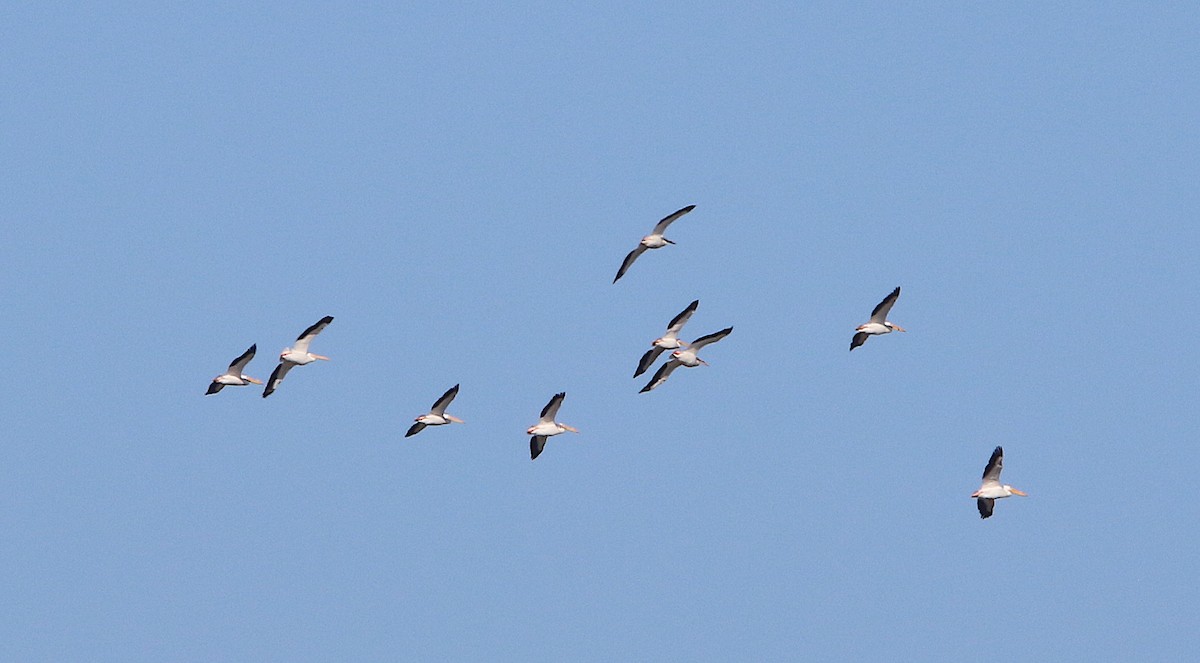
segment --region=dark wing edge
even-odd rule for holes
[[[864,344],[870,335],[865,332],[857,332],[852,339],[850,347],[850,351],[852,351],[856,348]]]
[[[614,284],[626,273],[628,269],[642,252],[644,252],[644,248],[640,245],[628,254],[623,261],[613,281]]]
[[[661,382],[666,382],[666,377],[672,369],[667,368],[673,363],[669,361],[661,366],[659,368],[651,379],[638,393],[645,393],[652,390],[661,384]]]
[[[985,519],[989,517],[993,514],[994,504],[994,498],[980,498],[977,498],[977,506],[981,519]]]
[[[547,440],[546,436],[535,435],[530,438],[530,448],[531,460],[535,460],[543,451]]]
[[[215,380],[214,379],[207,389],[206,395],[212,395],[217,393],[221,391],[225,385]]]
[[[326,326],[332,322],[334,318],[331,316],[326,316],[309,327],[297,337],[297,341],[302,339],[310,334],[318,334]]]
[[[432,406],[431,410],[437,410],[439,406],[444,410],[457,395],[460,385],[457,384],[445,392]]]
[[[872,310],[871,317],[873,317],[886,307],[890,308],[898,297],[900,293],[901,288],[898,286],[887,296]]]
[[[694,313],[698,306],[699,300],[694,300],[691,304],[671,320],[667,327],[668,330],[676,326],[680,320]]]
[[[544,418],[547,414],[558,401],[560,403],[565,397],[565,392],[559,392],[553,396],[540,413],[540,418]]]
[[[282,362],[280,362],[273,371],[265,386],[262,396],[264,398],[268,397],[276,390],[278,383],[282,381],[282,376],[285,372],[282,368],[286,365]]]
[[[662,348],[655,346],[646,352],[639,361],[638,367],[633,376],[635,378],[644,373],[665,350]]]
[[[692,204],[682,208],[668,215],[659,221],[655,226],[654,231],[660,233],[665,231],[666,227],[682,216],[688,213],[694,209],[696,205]]]
[[[982,475],[982,479],[987,479],[989,474],[995,471],[997,482],[999,479],[999,474],[1002,469],[1003,463],[1003,451],[1002,446],[997,446],[992,453]]]
[[[240,362],[244,365],[249,363],[249,362],[254,356],[256,352],[256,344],[252,344],[247,350],[230,363],[229,367],[232,371]],[[240,378],[240,372],[238,376]]]
[[[421,422],[416,422],[409,428],[404,437],[409,437],[414,435],[418,433],[423,430],[427,425]]]

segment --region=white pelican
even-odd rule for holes
[[[404,437],[409,437],[418,433],[427,426],[445,425],[452,422],[457,423],[466,423],[459,418],[444,412],[459,391],[459,385],[457,384],[445,392],[433,405],[430,412],[415,418],[415,423],[408,430]]]
[[[282,351],[280,355],[280,362],[274,370],[269,379],[262,395],[264,399],[272,394],[283,380],[290,369],[295,366],[308,364],[316,360],[329,360],[329,358],[309,352],[308,348],[312,340],[327,326],[332,322],[333,316],[326,316],[308,328],[299,336],[293,346]]]
[[[622,277],[637,258],[648,249],[657,249],[674,242],[664,237],[663,234],[671,223],[694,209],[695,205],[689,205],[665,217],[656,224],[651,233],[641,239],[638,246],[626,256],[613,282],[614,283]]]
[[[1026,493],[1007,484],[1001,484],[1000,479],[1003,463],[1003,450],[1001,446],[996,446],[983,473],[981,487],[970,496],[977,498],[977,505],[981,518],[986,519],[992,515],[995,500],[1008,497],[1012,495],[1027,496]]]
[[[878,304],[872,312],[869,322],[858,326],[850,346],[851,351],[857,347],[863,345],[869,336],[889,333],[893,331],[905,332],[907,330],[885,319],[895,303],[900,293],[900,287],[896,287],[893,291]]]
[[[262,384],[261,380],[245,375],[242,372],[255,355],[256,351],[256,343],[231,363],[225,373],[214,378],[206,391],[206,395],[216,394],[225,386],[245,386],[251,383],[256,384]]]
[[[548,437],[568,431],[575,433],[579,432],[575,427],[559,423],[554,420],[565,396],[565,392],[560,392],[553,396],[541,412],[540,418],[537,424],[528,428],[526,433],[531,435],[530,446],[531,459],[536,459],[544,449]]]
[[[698,351],[706,345],[717,342],[732,332],[732,326],[720,331],[704,336],[693,341],[687,349],[678,349],[672,352],[672,358],[666,363],[661,366],[651,380],[639,393],[647,392],[659,386],[666,381],[671,373],[679,366],[694,367],[701,364],[708,365],[705,361],[697,356]]]
[[[671,320],[664,335],[651,343],[652,348],[643,355],[633,376],[636,378],[647,370],[665,350],[671,350],[687,346],[685,342],[679,340],[677,336],[687,322],[698,307],[698,300],[696,300]]]

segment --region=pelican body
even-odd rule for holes
[[[262,394],[263,398],[270,396],[275,391],[286,375],[293,367],[306,365],[318,360],[329,360],[328,357],[312,353],[308,349],[311,342],[326,327],[332,322],[333,316],[325,316],[302,333],[291,347],[283,350],[279,357],[280,362],[274,370]]]
[[[527,434],[531,435],[530,446],[531,460],[536,459],[544,449],[548,437],[567,432],[579,433],[576,428],[555,421],[555,418],[565,396],[565,392],[560,392],[552,397],[542,411],[538,422],[527,429]]]
[[[651,349],[646,352],[639,361],[639,364],[633,376],[636,378],[647,370],[649,366],[653,364],[664,351],[682,348],[688,345],[679,339],[678,335],[697,308],[699,303],[696,299],[680,313],[671,320],[664,335],[651,342]]]
[[[647,250],[661,248],[669,244],[675,244],[672,240],[665,238],[664,234],[668,226],[676,220],[694,209],[695,205],[689,205],[661,219],[655,226],[650,234],[642,238],[637,247],[626,256],[621,265],[618,272],[613,281],[614,283],[622,277],[637,258]]]
[[[649,382],[639,393],[644,393],[654,389],[666,381],[672,372],[680,366],[689,367],[695,367],[702,364],[708,365],[706,361],[698,357],[698,353],[704,346],[719,341],[732,332],[732,326],[720,331],[704,336],[693,341],[689,347],[674,350],[669,361],[661,366]]]
[[[869,336],[885,334],[895,331],[903,332],[907,330],[885,319],[898,298],[901,288],[897,287],[873,309],[869,322],[858,326],[850,346],[851,351],[865,343]]]
[[[242,374],[245,367],[254,358],[256,351],[256,344],[254,344],[230,364],[226,372],[214,378],[206,391],[206,396],[218,393],[226,386],[245,386],[249,384],[262,384],[261,380]]]
[[[1005,498],[1013,495],[1027,496],[1026,493],[1007,484],[1000,484],[1000,475],[1003,465],[1003,450],[1001,446],[996,446],[983,473],[981,487],[970,496],[977,499],[977,507],[981,518],[985,519],[991,516],[993,512],[995,500]]]
[[[426,427],[431,426],[443,425],[451,423],[465,423],[462,419],[444,412],[448,406],[458,393],[459,385],[457,384],[445,392],[433,405],[430,412],[415,418],[415,422],[408,430],[404,437],[409,437],[418,433]]]

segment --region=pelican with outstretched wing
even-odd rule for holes
[[[308,351],[309,346],[313,339],[325,329],[333,320],[333,316],[326,316],[308,328],[298,337],[293,346],[282,351],[280,355],[280,362],[272,373],[262,394],[263,398],[270,396],[277,388],[291,368],[308,364],[318,360],[328,360],[328,357],[312,353]]]
[[[444,425],[450,423],[465,423],[462,419],[446,413],[446,409],[456,396],[459,390],[459,385],[457,384],[445,392],[433,405],[429,413],[416,417],[415,422],[408,430],[404,437],[409,437],[418,433],[428,426]]]
[[[901,287],[897,287],[877,305],[872,312],[869,322],[858,326],[850,346],[851,351],[865,343],[869,336],[889,333],[893,331],[905,332],[906,330],[898,325],[886,320],[887,316],[900,294]]]
[[[218,393],[226,386],[245,386],[249,384],[262,384],[261,380],[243,374],[245,367],[254,358],[256,351],[256,344],[254,344],[232,362],[225,373],[214,378],[206,391],[206,396]]]
[[[708,365],[708,363],[696,355],[700,349],[709,344],[719,341],[732,332],[732,326],[719,331],[699,338],[691,342],[690,346],[685,349],[678,349],[672,352],[672,358],[660,367],[651,380],[639,393],[644,393],[656,388],[666,381],[671,373],[679,366],[694,367],[701,364]]]
[[[981,487],[970,496],[977,499],[977,506],[981,518],[985,519],[993,515],[994,503],[996,499],[1006,498],[1012,495],[1027,496],[1026,493],[1007,484],[1000,484],[1000,476],[1003,466],[1003,450],[1001,446],[996,446],[983,473]]]
[[[530,446],[531,460],[537,458],[543,451],[548,437],[569,431],[575,433],[579,432],[576,428],[555,421],[557,413],[565,397],[565,392],[561,392],[554,395],[542,410],[538,423],[528,428],[526,433],[531,435]]]
[[[695,205],[689,205],[660,220],[655,226],[650,234],[642,238],[637,247],[626,256],[613,280],[613,284],[622,277],[637,258],[643,254],[646,250],[662,248],[668,244],[675,244],[672,240],[665,238],[664,234],[668,226],[676,220],[694,209]]]
[[[658,358],[664,351],[677,349],[688,345],[679,339],[678,335],[697,308],[699,302],[696,300],[671,320],[663,336],[652,341],[651,348],[643,355],[633,376],[636,378],[646,371]]]

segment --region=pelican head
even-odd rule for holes
[[[445,417],[448,420],[455,423],[465,423],[463,420],[453,415],[446,414]]]
[[[893,331],[906,332],[906,330],[898,325],[888,322],[884,324]]]
[[[258,384],[260,385],[264,383],[261,380],[251,377],[243,375],[241,376],[244,380],[254,384]]]
[[[330,358],[325,356],[309,353],[309,356],[317,360],[324,360],[328,361],[329,359]]]
[[[667,238],[663,237],[662,240],[668,244],[674,245],[676,243],[675,242]]]
[[[1010,485],[1005,484],[1004,487],[1007,490],[1012,494],[1022,496],[1026,496],[1028,494],[1018,489],[1014,488]]]
[[[560,423],[559,426],[563,429],[567,431],[575,433],[579,433],[579,430],[572,426]]]

